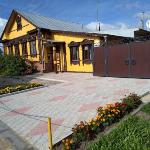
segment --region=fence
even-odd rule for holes
[[[98,76],[102,76],[121,77],[126,77],[145,78],[150,78],[150,42],[149,40],[147,41],[133,42],[129,43],[114,45],[108,46],[110,45],[105,45],[104,47],[100,47],[94,48],[94,62],[93,60],[94,75]]]

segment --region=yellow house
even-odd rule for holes
[[[20,56],[25,57],[29,60],[32,61],[39,71],[46,72],[51,72],[55,71],[58,72],[62,71],[81,72],[93,72],[92,57],[93,59],[93,48],[95,44],[99,44],[101,39],[100,34],[90,33],[86,28],[81,25],[73,23],[68,23],[63,21],[45,17],[38,15],[13,10],[8,21],[1,37],[2,42],[4,47],[4,54],[11,54]]]

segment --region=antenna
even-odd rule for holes
[[[101,30],[100,26],[99,15],[99,8],[100,0],[97,0],[97,17],[98,29],[96,25],[96,30],[100,31]]]
[[[142,12],[141,22],[141,26],[144,31],[144,24],[145,12]]]

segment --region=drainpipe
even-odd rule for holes
[[[105,70],[105,74],[106,78],[108,75],[108,50],[107,39],[107,35],[105,35],[104,38],[105,45],[104,48],[104,54],[105,60],[104,58]]]

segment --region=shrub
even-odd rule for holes
[[[33,69],[31,65],[30,66],[29,62],[27,63],[25,58],[15,56],[11,55],[4,55],[6,56],[1,56],[0,59],[0,74],[5,75],[11,76],[15,76],[19,75],[28,74],[32,73]],[[30,72],[29,70],[30,67]]]
[[[127,110],[130,111],[133,109],[137,108],[137,106],[138,106],[142,103],[141,98],[141,97],[134,93],[131,93],[131,94],[122,99],[122,103],[128,104],[127,105]]]

